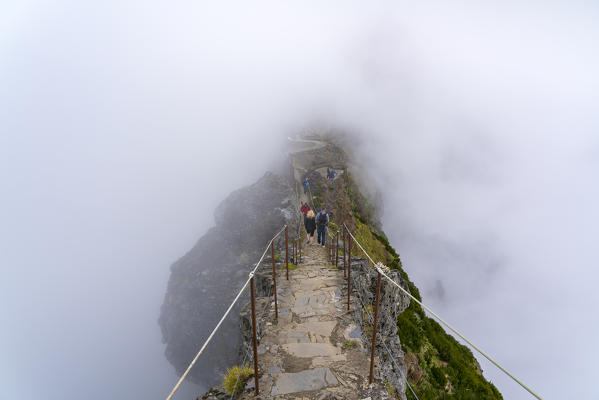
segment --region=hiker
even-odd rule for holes
[[[328,166],[327,169],[327,180],[330,179],[331,175],[331,172]]]
[[[305,177],[305,179],[303,183],[304,189],[304,194],[306,194],[309,186],[309,182],[308,177]]]
[[[305,215],[311,210],[310,206],[306,203],[303,203],[302,201],[302,205],[300,209],[301,213]]]
[[[330,175],[330,180],[332,183],[335,177],[336,172],[334,168],[332,170],[331,168]]]
[[[311,245],[313,240],[314,234],[316,227],[315,216],[314,212],[310,209],[304,217],[304,224],[307,234],[307,244]]]
[[[322,247],[325,247],[326,239],[326,228],[328,224],[329,220],[329,216],[326,211],[324,205],[321,210],[316,217],[316,223],[318,231],[318,244],[322,245]]]

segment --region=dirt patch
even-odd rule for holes
[[[312,359],[310,358],[305,358],[297,357],[290,355],[286,354],[282,359],[282,367],[285,372],[291,372],[289,373],[300,372],[309,369],[311,365]]]

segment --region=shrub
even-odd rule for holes
[[[235,366],[227,370],[227,374],[223,380],[223,386],[225,390],[228,394],[235,395],[239,394],[243,389],[247,381],[253,374],[253,369],[246,365],[242,367],[238,366]]]
[[[289,270],[294,270],[298,268],[298,265],[294,264],[290,262],[289,261],[288,268],[289,266]],[[279,269],[284,270],[288,269],[287,268],[287,265],[285,263],[281,263],[283,264],[279,265]]]

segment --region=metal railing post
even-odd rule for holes
[[[299,263],[301,263],[302,253],[302,239],[300,234],[299,245]]]
[[[288,233],[288,226],[286,226],[285,229],[285,240],[286,254],[285,258],[286,266],[286,280],[289,280],[289,252]]]
[[[254,278],[252,275],[251,282],[251,300],[252,316],[253,338],[253,345],[254,367],[255,389],[255,394],[258,395],[259,393],[258,370],[258,364],[257,341],[256,323],[255,308],[255,303],[254,282]]]
[[[329,261],[332,265],[333,263],[333,242],[332,237],[329,237]]]
[[[350,304],[351,284],[351,238],[348,237],[348,261],[347,276],[348,290],[347,309],[349,312],[350,308]]]
[[[335,236],[336,243],[335,246],[335,265],[338,269],[338,260],[339,262],[338,251],[339,243],[338,232]]]
[[[381,282],[381,274],[379,271],[377,274],[377,284],[375,306],[374,320],[372,340],[371,351],[370,369],[369,384],[372,384],[373,378],[374,360],[375,354],[376,336],[377,332],[378,318],[379,305]]]
[[[346,233],[345,229],[342,230],[343,234],[342,238],[343,240],[343,261],[344,273],[344,277],[346,277],[346,272],[347,274],[346,267]]]
[[[271,244],[272,263],[273,279],[274,286],[273,286],[275,309],[275,317],[278,321],[278,309],[277,292],[277,288],[276,277],[277,277],[275,260],[274,239]]]

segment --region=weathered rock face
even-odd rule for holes
[[[158,322],[162,330],[163,340],[167,345],[165,355],[180,375],[184,371],[225,311],[247,278],[249,272],[258,260],[273,235],[285,224],[289,224],[289,232],[297,232],[297,214],[298,206],[294,190],[288,180],[268,172],[255,184],[234,192],[218,206],[215,212],[216,226],[210,229],[186,255],[172,265],[170,279]],[[189,379],[207,386],[212,386],[220,381],[226,369],[237,363],[240,343],[239,314],[241,305],[247,302],[249,296],[246,292],[238,303],[189,375]],[[267,279],[257,279],[257,290],[260,295],[268,295],[269,284]],[[275,247],[279,253],[284,246],[284,234],[275,241]]]
[[[382,277],[381,284],[378,323],[378,330],[379,334],[375,351],[379,362],[375,369],[382,379],[390,383],[404,399],[405,397],[406,385],[402,375],[407,376],[404,354],[397,332],[397,316],[409,306],[410,298],[398,288]],[[367,259],[352,259],[352,288],[358,303],[354,313],[354,318],[357,324],[362,328],[363,338],[370,349],[371,343],[377,284],[377,270],[371,267]],[[407,285],[400,276],[398,271],[392,270],[387,275],[407,290]],[[397,364],[397,367],[389,356],[389,351]],[[387,348],[381,342],[382,337]],[[401,371],[395,371],[398,366]]]

